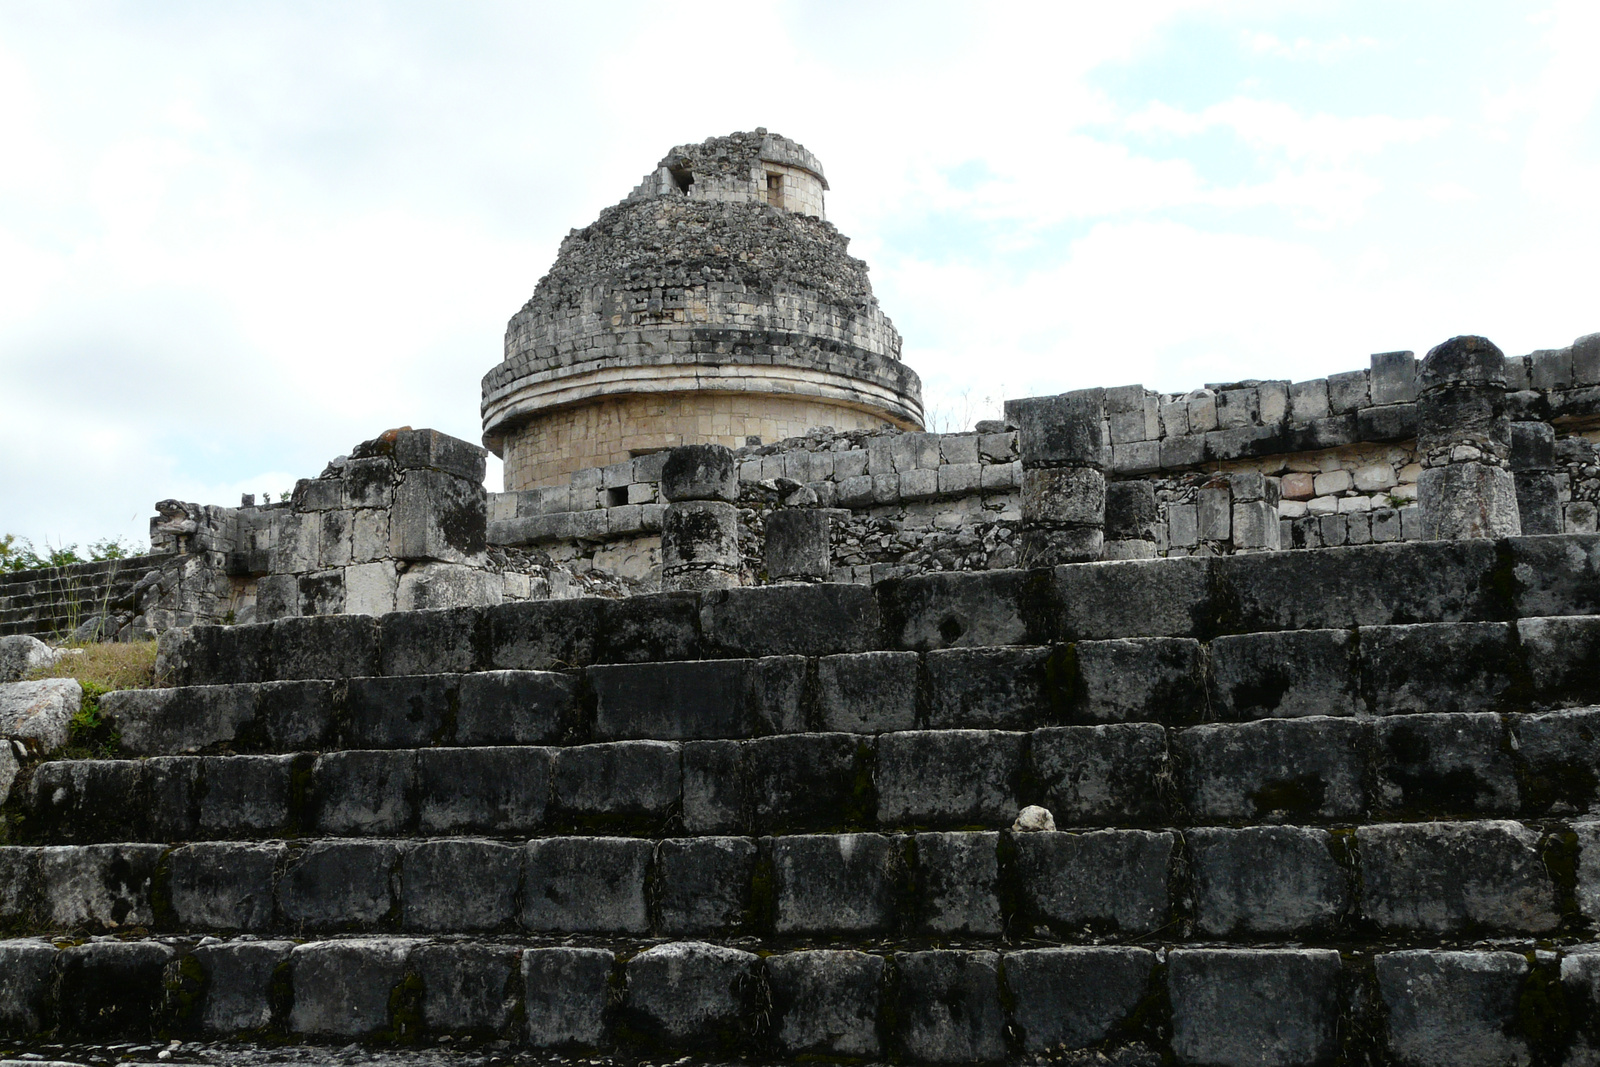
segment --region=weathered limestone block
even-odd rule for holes
[[[418,827],[424,833],[470,833],[525,834],[538,831],[545,823],[551,776],[551,750],[519,747],[430,748],[417,753]]]
[[[1156,551],[1156,534],[1157,512],[1154,483],[1143,480],[1108,483],[1105,488],[1105,553],[1108,558],[1154,558]]]
[[[655,946],[634,957],[626,965],[627,983],[626,1010],[637,1029],[673,1048],[736,1046],[753,1025],[752,1015],[760,958],[751,953],[701,942],[676,942]]]
[[[906,875],[901,839],[879,834],[792,835],[771,840],[776,915],[775,930],[781,934],[863,934],[892,932],[897,922],[896,904]]]
[[[871,803],[860,785],[868,775],[869,749],[859,735],[831,733],[802,733],[754,739],[743,746],[750,812],[755,830],[762,832],[809,830],[859,825],[871,819]]]
[[[572,676],[550,671],[489,671],[463,676],[459,692],[456,722],[456,738],[459,743],[471,745],[519,745],[548,743],[563,735],[577,714],[577,683]]]
[[[938,936],[998,936],[1003,928],[999,891],[998,834],[991,832],[950,832],[915,834],[916,863],[919,885],[919,925],[924,932]]]
[[[10,743],[0,743],[0,806],[9,799],[11,790],[19,771],[19,763]]]
[[[294,945],[291,941],[262,941],[258,942],[223,942],[197,946],[191,953],[204,979],[203,992],[196,1022],[202,1032],[215,1035],[229,1035],[262,1030],[273,1023],[272,985],[278,969],[289,957]]]
[[[49,925],[62,928],[103,932],[131,926],[149,925],[155,918],[150,896],[156,865],[166,847],[160,845],[110,844],[77,846],[47,846],[37,856],[41,914]]]
[[[1030,567],[1089,561],[1101,558],[1104,548],[1104,524],[1085,520],[1103,516],[1105,483],[1103,473],[1087,468],[1057,468],[1044,471],[1024,471],[1024,525],[1021,563]],[[1029,501],[1039,510],[1029,511]]]
[[[1376,955],[1374,962],[1380,995],[1387,1009],[1387,1044],[1389,1052],[1403,1062],[1423,1067],[1493,1067],[1530,1062],[1528,1043],[1515,1033],[1523,984],[1529,969],[1528,959],[1519,953],[1504,951],[1439,951],[1409,950]]]
[[[1485,713],[1442,713],[1384,717],[1374,724],[1374,758],[1377,798],[1381,809],[1410,817],[1488,814],[1516,815],[1520,808],[1519,775],[1501,717]]]
[[[730,589],[706,593],[700,597],[698,617],[686,610],[684,623],[689,632],[703,635],[705,655],[731,656],[824,655],[866,651],[879,647],[879,608],[874,587],[831,583],[750,589]],[[640,626],[647,633],[657,633],[663,629],[659,605]],[[667,653],[655,653],[654,659],[672,658]],[[644,658],[636,654],[614,660]]]
[[[59,956],[59,1021],[62,1031],[81,1037],[107,1039],[149,1032],[161,996],[163,971],[178,953],[172,946],[150,941],[98,941],[65,948]]]
[[[1461,462],[1425,469],[1418,478],[1418,503],[1422,510],[1424,540],[1509,537],[1521,534],[1516,483],[1512,474],[1503,468],[1475,462]]]
[[[1032,921],[1057,929],[1080,931],[1086,928],[1126,934],[1155,930],[1165,923],[1169,911],[1168,882],[1176,844],[1175,834],[1133,830],[1108,830],[1077,834],[1062,832],[1023,833],[1015,836],[1016,866],[1021,882],[1021,911]]]
[[[478,446],[431,429],[413,430],[403,429],[394,432],[392,453],[394,466],[400,470],[429,469],[445,472],[481,485],[485,476],[487,451]],[[346,481],[352,481],[356,478],[350,467],[362,461],[358,458],[346,466]]]
[[[372,676],[379,673],[378,649],[379,621],[371,617],[345,615],[284,619],[270,625],[270,661],[277,679],[337,679]]]
[[[764,555],[769,580],[800,579],[826,580],[831,573],[830,530],[834,515],[828,510],[784,508],[769,513],[766,522]]]
[[[682,816],[686,833],[724,833],[748,830],[747,793],[742,755],[743,743],[731,740],[687,741],[684,746],[684,778]]]
[[[1103,549],[1106,501],[1105,469],[1109,466],[1110,445],[1105,425],[1105,391],[1092,389],[1048,397],[1039,397],[1007,402],[1007,418],[1016,422],[1023,470],[1023,563],[1034,567],[1099,559]]]
[[[1427,623],[1363,628],[1360,640],[1361,675],[1368,709],[1377,714],[1429,712],[1471,712],[1501,710],[1508,700],[1517,670],[1512,627],[1509,623],[1487,622],[1479,623]]]
[[[878,820],[883,825],[953,826],[1001,824],[1017,810],[1017,792],[1025,735],[991,730],[940,729],[889,733],[880,738],[877,747]]]
[[[1159,823],[1166,813],[1159,782],[1166,765],[1166,732],[1155,723],[1119,723],[1115,724],[1040,729],[1033,733],[1030,750],[1032,780],[1043,792],[1042,801],[1062,827]]]
[[[1553,930],[1560,922],[1555,884],[1542,859],[1539,832],[1514,822],[1400,824],[1359,827],[1356,833],[1363,873],[1362,914],[1385,930],[1448,934],[1472,928],[1518,933],[1538,933]]]
[[[1179,725],[1199,721],[1206,705],[1201,643],[1190,638],[1135,638],[1118,640],[1076,642],[1072,654],[1076,668],[1072,698],[1073,713],[1092,722],[1150,721]]]
[[[417,942],[408,939],[370,939],[318,942],[298,946],[291,952],[294,998],[289,1023],[290,1031],[300,1034],[350,1038],[375,1035],[395,1028],[397,1021],[391,1014],[392,997],[405,977],[408,958]]]
[[[147,807],[143,800],[150,763],[121,760],[56,760],[43,763],[35,771],[26,802],[31,815],[53,842],[104,840],[105,835],[127,839],[143,839],[148,828]]]
[[[1248,1064],[1274,1067],[1331,1062],[1337,1051],[1342,1011],[1339,953],[1325,949],[1269,950],[1177,949],[1169,957],[1167,981],[1173,1016],[1173,1047],[1181,1062],[1201,1064]]]
[[[408,832],[415,819],[414,798],[416,763],[414,754],[406,751],[354,751],[331,752],[319,756],[311,768],[310,824],[320,832],[336,834],[398,834]]]
[[[1107,441],[1104,423],[1104,389],[1084,389],[1063,394],[1006,401],[1006,420],[1017,426],[1017,440],[1023,466],[1028,469],[1068,466],[1081,466],[1104,470],[1108,464]]]
[[[48,941],[15,940],[0,942],[0,1034],[21,1037],[30,1036],[46,1030],[52,1021],[52,990],[57,953],[57,949]]]
[[[360,563],[344,569],[344,610],[349,613],[381,616],[395,610],[398,585],[400,580],[394,561],[384,561]]]
[[[607,1034],[607,1009],[610,998],[609,986],[614,962],[612,952],[597,948],[529,948],[521,955],[527,1040],[537,1049],[592,1048],[602,1044]]]
[[[1293,719],[1267,719],[1241,724],[1207,724],[1174,732],[1172,743],[1178,791],[1192,818],[1198,822],[1330,820],[1360,818],[1366,810],[1363,782],[1366,765],[1364,725],[1348,718],[1309,717]]]
[[[408,962],[422,984],[421,1006],[423,1027],[431,1034],[502,1032],[512,1018],[517,999],[514,993],[514,977],[518,964],[518,950],[509,945],[456,943],[418,946]]]
[[[718,660],[605,665],[589,668],[588,679],[596,694],[595,738],[607,740],[638,739],[673,740],[739,738],[803,730],[802,702],[807,662],[799,656],[771,656],[756,660]]]
[[[324,931],[371,928],[389,915],[395,906],[392,877],[400,855],[400,846],[394,841],[333,841],[314,841],[292,852],[277,889],[277,909],[291,928]]]
[[[516,913],[515,899],[524,858],[514,846],[479,840],[438,840],[415,843],[404,852],[401,869],[400,922],[407,931],[448,933],[489,932],[511,929]]]
[[[1053,525],[1104,526],[1108,490],[1103,473],[1089,467],[1052,467],[1023,470],[1022,501],[1025,521],[1036,521]]]
[[[573,746],[556,749],[553,782],[553,798],[558,814],[579,820],[599,819],[614,826],[635,818],[646,827],[659,826],[678,803],[681,792],[681,745],[649,739]]]
[[[917,693],[921,664],[915,652],[868,652],[820,657],[816,666],[823,729],[862,733],[912,729],[916,725]]]
[[[658,849],[659,885],[657,902],[660,932],[680,936],[742,933],[751,904],[751,885],[758,853],[752,840],[738,837],[703,837],[663,840]]]
[[[533,932],[643,934],[650,928],[645,891],[646,873],[655,847],[649,840],[577,837],[537,839],[526,846],[521,916],[523,929]]]
[[[83,697],[82,687],[74,679],[56,679],[0,683],[0,739],[20,741],[32,752],[43,754],[54,752],[66,744],[69,738],[71,720],[80,710]]]
[[[935,950],[897,954],[896,963],[899,973],[898,1036],[904,1054],[915,1062],[956,1064],[998,1062],[1006,1056],[1005,1019],[1000,997],[998,976],[1000,957],[996,952]]]
[[[475,606],[489,606],[501,603],[504,593],[504,580],[500,575],[472,566],[449,562],[431,561],[412,565],[399,576],[394,588],[395,609],[401,611],[431,610]],[[385,586],[377,585],[372,591],[374,605],[382,605]],[[355,609],[349,601],[347,592],[346,612],[354,613]],[[349,568],[347,575],[361,568]]]
[[[1353,715],[1361,710],[1357,690],[1356,643],[1348,630],[1302,630],[1273,633],[1257,633],[1219,637],[1210,643],[1212,706],[1218,717],[1231,719],[1286,718],[1313,715]]]
[[[1032,1054],[1060,1050],[1073,1051],[1095,1045],[1109,1037],[1145,999],[1156,960],[1153,952],[1138,948],[1089,947],[1034,949],[1006,954],[1004,964],[1005,982],[1012,1006],[1012,1020],[1024,1049]]]
[[[1208,936],[1218,938],[1255,935],[1301,937],[1326,932],[1344,917],[1352,906],[1352,877],[1334,861],[1331,835],[1325,830],[1291,827],[1253,827],[1241,829],[1204,828],[1188,830],[1184,836],[1191,851],[1195,898],[1194,909],[1196,926]]]
[[[1041,644],[1050,639],[1043,624],[1046,612],[1037,587],[1024,572],[1005,570],[979,573],[943,572],[925,574],[878,584],[872,590],[881,605],[884,628],[892,647],[919,651],[954,647]]]
[[[661,471],[661,492],[667,502],[719,500],[735,504],[739,498],[737,468],[732,451],[725,446],[712,444],[680,446],[669,451]]]
[[[274,877],[287,854],[287,847],[280,843],[199,842],[176,849],[167,859],[168,897],[174,917],[187,932],[204,930],[258,932],[268,929],[274,918]]]
[[[767,957],[766,970],[773,1001],[773,1039],[783,1054],[877,1058],[882,1050],[879,1037],[880,991],[885,963],[882,957],[852,950],[804,950]]]
[[[440,470],[417,469],[406,472],[396,490],[394,506],[390,518],[390,555],[401,560],[436,560],[459,563],[477,563],[486,547],[487,497],[483,485]]]

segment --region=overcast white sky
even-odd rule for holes
[[[242,491],[277,494],[362,439],[395,425],[431,426],[476,441],[480,376],[499,359],[504,326],[551,262],[561,237],[619,199],[672,145],[763,125],[817,152],[830,176],[829,214],[865,260],[941,429],[988,416],[1000,398],[1132,382],[1172,391],[1244,377],[1301,379],[1364,366],[1370,351],[1427,348],[1456,333],[1481,332],[1516,354],[1600,330],[1600,4],[1426,0],[1008,4],[842,3],[89,3],[9,1],[0,7],[0,530],[55,544],[116,536],[143,542],[152,502],[165,497],[232,505]]]

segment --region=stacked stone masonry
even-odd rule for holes
[[[121,734],[114,758],[29,759],[6,807],[0,878],[0,1031],[19,1042],[181,1039],[452,1044],[497,1040],[544,1054],[974,1063],[1037,1060],[1186,1064],[1576,1064],[1598,1047],[1600,891],[1600,535],[1557,535],[924,575],[865,586],[819,583],[173,629],[162,638],[160,668],[170,688],[107,694],[100,708]],[[1011,821],[1030,802],[1052,810],[1056,831],[1018,832]]]
[[[145,578],[170,561],[169,554],[158,552],[129,558],[0,574],[0,637],[21,634],[43,638],[70,636],[81,631],[84,636],[113,636],[131,620],[136,599],[149,585]]]
[[[1423,466],[1417,455],[1416,361],[1408,352],[1374,355],[1371,369],[1303,383],[1251,382],[1168,396],[1135,386],[1102,390],[1109,464],[1105,554],[1209,555],[1419,540],[1424,536],[1416,489]],[[748,582],[761,581],[760,545],[767,513],[793,504],[796,486],[809,505],[837,512],[830,580],[863,583],[932,570],[967,570],[1015,566],[1019,563],[1022,471],[1014,417],[955,434],[819,430],[776,444],[738,448]],[[1525,533],[1592,532],[1600,499],[1600,380],[1600,335],[1590,335],[1563,350],[1505,359],[1512,467]],[[490,496],[490,542],[536,546],[576,568],[614,571],[653,589],[659,580],[660,454],[575,472],[564,484]],[[1128,483],[1146,483],[1155,499],[1150,515],[1117,488]]]

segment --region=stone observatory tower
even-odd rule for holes
[[[825,176],[817,158],[794,142],[761,129],[674,148],[627,198],[563,241],[554,265],[507,327],[504,360],[482,379],[484,443],[505,461],[505,490],[516,491],[564,481],[572,472],[683,444],[718,443],[736,447],[756,436],[769,443],[824,425],[840,430],[922,427],[920,380],[899,358],[902,340],[872,294],[865,263],[847,254],[848,239],[824,219]]]

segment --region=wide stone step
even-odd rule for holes
[[[781,586],[625,598],[536,601],[448,611],[286,619],[267,624],[175,630],[164,640],[162,666],[176,685],[491,670],[547,670],[594,664],[1017,645],[1142,637],[1186,637],[1205,640],[1221,635],[1434,622],[1475,622],[1600,613],[1600,535],[1563,535],[1490,541],[1416,542],[1302,552],[1081,564],[1049,570],[930,574],[867,587],[835,584]]]
[[[671,838],[560,836],[513,842],[471,838],[202,842],[176,847],[135,843],[0,848],[0,927],[19,933],[98,933],[132,928],[187,933],[415,932],[761,937],[768,946],[811,938],[1032,937],[1076,941],[1158,935],[1170,940],[1297,941],[1341,944],[1379,939],[1433,945],[1488,936],[1584,937],[1600,913],[1600,823],[1544,824],[1482,820],[1375,824],[1352,827],[1269,826],[1151,831],[849,833]]]
[[[1136,638],[1041,646],[1008,646],[596,665],[564,671],[496,670],[184,687],[111,693],[101,701],[129,754],[465,745],[578,743],[626,739],[730,739],[800,731],[878,732],[909,729],[1023,729],[1059,725],[1146,722],[1173,726],[1311,715],[1354,716],[1428,712],[1504,712],[1600,703],[1600,616],[1567,616],[1478,623],[1440,623],[1256,633],[1212,638]],[[377,619],[335,617],[308,621],[371,631]]]
[[[920,1063],[976,1063],[1096,1049],[1110,1062],[1263,1063],[1403,1062],[1431,1067],[1529,1062],[1535,1049],[1587,1045],[1600,1029],[1600,955],[1587,947],[1535,953],[1522,946],[1480,950],[1347,953],[1315,948],[1056,947],[899,950],[809,949],[764,955],[704,941],[589,946],[383,937],[308,941],[105,940],[58,948],[44,941],[0,941],[0,1031],[105,1040],[166,1035],[408,1043],[453,1038],[502,1038],[523,1049],[651,1055],[688,1052],[734,1059],[894,1059]]]
[[[1231,825],[1284,822],[1344,824],[1371,819],[1572,815],[1600,809],[1600,707],[1544,713],[1437,713],[1366,718],[1318,716],[1180,727],[1123,723],[1017,731],[945,729],[865,734],[834,732],[784,734],[744,741],[627,741],[564,746],[499,746],[356,750],[278,755],[186,756],[130,760],[56,760],[37,764],[12,807],[22,816],[12,839],[41,844],[114,840],[171,841],[292,835],[526,834],[582,831],[637,835],[794,832],[830,829],[1007,828],[1025,804],[1047,807],[1060,827]]]

